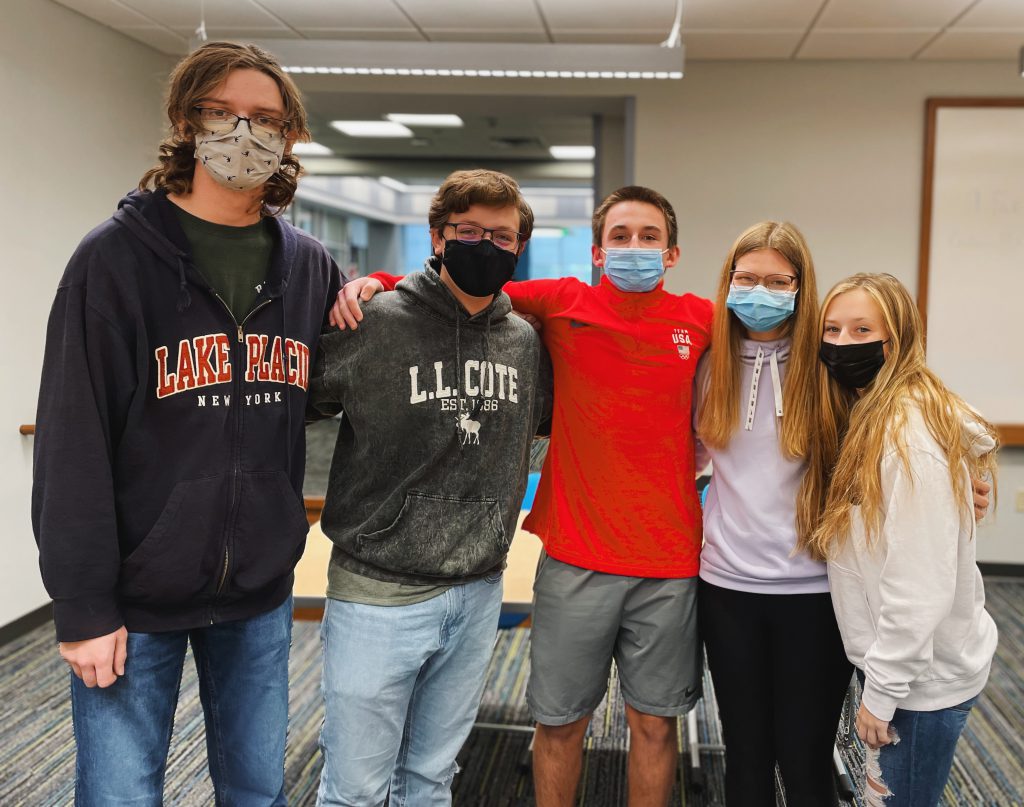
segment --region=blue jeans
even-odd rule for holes
[[[192,644],[205,716],[208,759],[217,805],[227,807],[277,807],[284,804],[284,755],[288,713],[288,662],[292,621],[292,597],[266,615],[187,631],[128,634],[125,675],[109,688],[88,688],[72,674],[72,710],[77,751],[75,807],[146,807],[162,805],[165,769],[187,644]]]
[[[452,587],[440,595],[420,603],[398,606],[375,606],[328,599],[322,627],[324,662],[322,689],[325,700],[325,716],[320,741],[324,762],[317,803],[321,807],[367,807],[384,804],[390,792],[390,807],[451,805],[450,783],[457,770],[455,758],[472,729],[495,641],[502,589],[499,575]]]
[[[864,793],[866,807],[932,807],[938,805],[949,776],[957,743],[964,728],[971,709],[977,700],[977,696],[955,706],[933,711],[916,711],[896,709],[889,728],[900,739],[876,750],[865,748],[865,764],[867,776],[883,787],[886,792],[879,792],[866,782]]]

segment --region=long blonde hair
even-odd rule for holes
[[[877,305],[889,336],[888,353],[881,370],[859,399],[830,378],[823,363],[818,365],[817,384],[820,403],[816,418],[814,448],[798,499],[798,521],[813,527],[809,549],[813,558],[828,559],[846,542],[850,531],[852,508],[859,504],[869,544],[878,538],[884,515],[881,485],[881,462],[886,452],[894,447],[906,472],[910,473],[908,451],[903,432],[909,409],[918,408],[929,431],[948,459],[951,490],[965,520],[971,517],[972,497],[962,469],[965,465],[973,477],[996,472],[996,450],[975,458],[971,445],[976,436],[967,432],[965,419],[972,419],[998,444],[996,430],[954,393],[926,366],[922,323],[917,307],[903,285],[893,275],[860,273],[840,282],[828,294],[822,306],[818,333],[823,333],[825,312],[837,296],[861,288]]]
[[[706,446],[723,449],[740,423],[740,344],[744,336],[744,327],[726,305],[731,281],[731,272],[740,258],[753,251],[774,249],[792,266],[799,280],[794,313],[787,323],[788,333],[792,335],[787,374],[783,387],[785,413],[779,433],[780,450],[789,459],[805,459],[808,453],[808,425],[815,406],[811,392],[815,378],[819,337],[817,292],[813,262],[805,240],[797,228],[787,222],[766,221],[754,225],[742,233],[733,245],[722,267],[715,307],[706,394],[698,412],[698,435]]]

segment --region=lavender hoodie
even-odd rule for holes
[[[740,423],[724,451],[698,446],[698,468],[702,449],[714,468],[704,512],[704,542],[700,565],[700,577],[713,585],[746,592],[776,594],[828,593],[829,587],[825,564],[810,559],[805,553],[793,555],[796,539],[795,515],[797,494],[805,465],[782,456],[777,435],[781,419],[786,415],[781,386],[787,370],[790,338],[767,342],[741,340]],[[695,414],[706,392],[709,370],[706,353],[698,369],[695,393]]]

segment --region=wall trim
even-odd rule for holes
[[[52,620],[52,601],[3,626],[0,626],[0,647],[22,636],[32,630]]]
[[[1000,563],[978,562],[978,566],[982,573],[987,576],[997,576],[1024,577],[1024,564],[1014,563]]]

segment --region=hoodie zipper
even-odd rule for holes
[[[230,535],[234,528],[237,517],[237,510],[240,498],[240,485],[241,475],[240,450],[242,423],[241,389],[244,370],[240,370],[235,375],[235,408],[234,438],[232,442],[232,470],[233,478],[228,523],[225,534],[222,571],[214,594],[215,598],[223,592],[227,580],[230,564]],[[238,345],[244,344],[244,326],[254,314],[271,303],[273,298],[265,300],[250,310],[239,324],[233,313],[221,296],[215,290],[210,290],[225,309],[236,328]],[[239,357],[236,353],[234,366],[242,369],[244,356]],[[214,624],[213,614],[211,612],[210,623]]]

